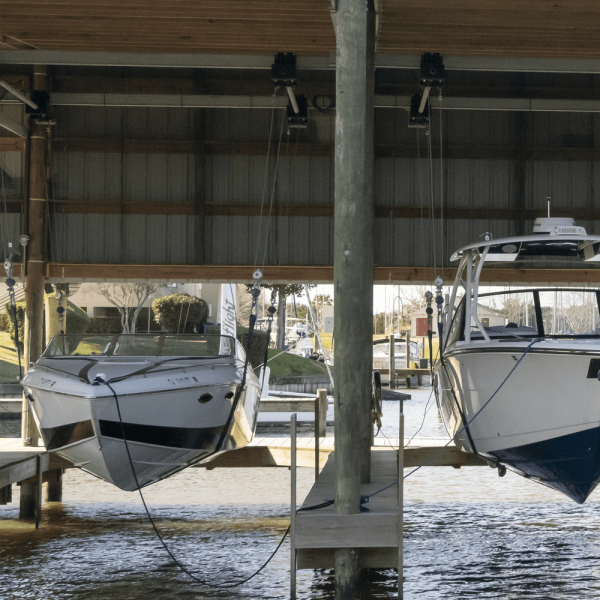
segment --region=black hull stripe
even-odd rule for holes
[[[122,440],[124,429],[127,442],[135,442],[152,445],[174,448],[213,451],[223,431],[223,426],[217,427],[195,428],[186,428],[144,425],[129,423],[123,423],[123,429],[120,422],[116,421],[99,420],[100,432],[101,436]]]
[[[47,451],[54,450],[95,436],[91,419],[81,422],[77,422],[60,426],[53,428],[42,428],[42,435]]]

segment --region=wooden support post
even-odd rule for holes
[[[393,333],[389,337],[389,388],[392,389],[396,388],[395,383],[395,337]]]
[[[294,412],[291,417],[291,484],[291,504],[290,527],[290,600],[296,600],[296,547],[295,541],[296,533],[296,512],[297,508],[296,491],[296,478],[297,472],[296,459],[296,420],[297,416]]]
[[[404,579],[403,572],[403,507],[404,489],[403,482],[404,460],[404,426],[403,403],[401,398],[400,403],[399,432],[398,474],[398,565],[398,599],[403,600],[403,583]]]
[[[410,330],[405,331],[406,347],[406,357],[405,359],[406,363],[406,367],[408,370],[411,366],[411,351],[410,344],[411,334]],[[411,388],[411,376],[409,375],[406,379],[407,388]]]
[[[12,502],[12,485],[8,485],[1,488],[0,489],[0,505],[5,505]]]
[[[19,518],[26,520],[35,519],[36,527],[38,529],[41,519],[42,487],[43,475],[41,465],[41,455],[36,456],[36,475],[18,483],[20,487],[20,503]]]
[[[374,230],[373,185],[374,159],[374,72],[375,16],[373,1],[355,0],[337,0],[336,9],[332,14],[336,35],[336,108],[334,165],[335,169],[334,280],[335,306],[334,329],[336,333],[335,360],[336,377],[335,396],[335,510],[337,514],[349,515],[360,513],[360,485],[370,481],[372,367]],[[335,552],[335,600],[348,600],[358,597],[360,578],[360,553],[358,548],[337,548]]]
[[[36,459],[36,493],[35,516],[35,528],[38,529],[41,527],[41,519],[42,497],[43,478],[42,461],[42,456],[37,454]]]
[[[24,342],[25,368],[28,369],[30,363],[37,361],[43,350],[44,279],[45,242],[46,221],[48,212],[47,199],[47,152],[48,138],[47,125],[39,122],[35,118],[30,121],[29,153],[29,192],[27,216],[29,243],[27,247],[28,253],[25,290],[26,312]],[[39,436],[36,425],[26,399],[23,403],[23,419],[22,436],[26,443],[37,447]],[[32,90],[47,91],[48,87],[47,82],[46,67],[35,65]]]
[[[57,311],[58,305],[58,301],[55,294],[46,294],[44,303],[45,307],[45,334],[46,344],[53,337],[60,334],[60,327],[59,316]],[[63,312],[64,320],[64,326],[66,330],[67,311]],[[63,301],[63,306],[66,305],[66,300]]]
[[[47,473],[46,478],[47,482],[46,493],[46,502],[62,502],[62,481],[63,469],[56,469]]]
[[[320,437],[326,437],[326,417],[328,404],[327,397],[327,389],[318,389],[315,401],[315,480],[318,476],[320,471]]]

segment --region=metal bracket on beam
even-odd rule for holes
[[[423,53],[421,57],[420,75],[419,76],[421,87],[440,87],[446,82],[446,73],[441,54],[435,53]]]
[[[417,93],[411,97],[411,105],[409,115],[409,119],[408,128],[426,128],[429,122],[429,110],[428,101],[424,94],[422,99]],[[421,108],[421,104],[423,104],[423,108]],[[423,103],[423,98],[426,101]]]
[[[306,95],[297,95],[293,94],[293,103],[290,97],[290,103],[287,107],[288,129],[288,134],[291,128],[304,129],[308,127],[308,103]]]
[[[337,0],[330,0],[330,2],[329,11],[333,13],[337,12]]]
[[[48,91],[38,90],[32,90],[30,95],[33,102],[31,106],[29,103],[26,107],[26,113],[33,116],[44,116],[48,113],[48,108],[50,95]]]

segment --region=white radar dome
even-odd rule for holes
[[[574,225],[574,219],[563,217],[557,217],[553,218],[536,218],[533,229],[533,234],[543,234],[566,235],[572,234],[581,235],[586,235],[586,230],[582,227]]]

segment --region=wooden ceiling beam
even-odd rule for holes
[[[120,201],[57,199],[50,201],[54,212],[58,214],[76,214],[80,215],[101,214],[185,216],[192,216],[196,214],[194,202],[150,201]],[[443,216],[447,220],[461,220],[502,221],[525,220],[531,221],[545,215],[544,209],[472,207],[446,205]],[[272,215],[276,217],[307,217],[311,218],[322,217],[334,218],[334,204],[318,203],[301,203],[280,201],[273,204]],[[249,217],[258,217],[261,213],[261,204],[255,201],[243,202],[223,202],[205,202],[204,211],[206,216]],[[382,219],[428,219],[431,213],[427,206],[407,205],[380,205],[375,206],[375,217]],[[600,221],[600,208],[589,208],[553,207],[553,214],[558,217],[571,217],[578,221]],[[7,212],[12,213],[22,212],[24,208],[24,200],[9,199],[7,203]],[[442,215],[440,207],[435,207],[433,212],[434,218],[439,219]]]
[[[511,146],[498,146],[448,145],[444,150],[445,159],[464,159],[505,160],[514,159],[518,155],[528,160],[587,161],[600,161],[600,148],[530,147],[516,149]],[[60,152],[130,153],[145,154],[193,154],[193,141],[189,140],[131,139],[127,140],[96,138],[58,138],[52,142],[54,150]],[[242,156],[267,155],[268,142],[230,142],[209,140],[205,142],[205,154]],[[400,158],[417,158],[416,146],[404,144],[376,144],[375,153],[377,157]],[[294,144],[294,156],[333,156],[333,143],[325,142],[311,143],[306,142]],[[282,156],[286,156],[287,149],[283,148]]]
[[[527,160],[564,161],[600,161],[600,148],[546,147],[527,147],[516,149],[511,146],[475,146],[449,145],[443,149],[446,160],[464,159],[475,160],[512,160],[518,156]],[[155,154],[191,154],[195,151],[193,140],[150,139],[62,138],[58,138],[53,141],[53,151],[58,152]],[[268,142],[243,142],[205,141],[205,151],[206,155],[251,156],[263,156],[267,154]],[[401,144],[377,144],[375,150],[376,158],[417,158],[417,149],[413,145]],[[294,156],[314,156],[329,157],[333,156],[333,144],[327,142],[307,143],[294,144]],[[0,151],[24,152],[25,148],[25,140],[14,137],[0,137]],[[284,147],[282,157],[288,156],[288,148]]]
[[[117,281],[121,280],[136,281],[190,282],[227,281],[252,282],[253,265],[142,265],[47,263],[45,270],[46,278],[55,281]],[[490,267],[483,270],[480,281],[484,284],[510,285],[521,284],[536,284],[540,285],[565,284],[596,285],[600,284],[600,269],[526,269],[515,267]],[[264,283],[277,282],[333,282],[333,266],[316,266],[287,265],[285,266],[266,266],[262,269]],[[396,284],[400,283],[421,284],[431,283],[439,272],[430,267],[385,266],[375,265],[373,272],[374,283],[385,284]],[[453,281],[456,273],[456,267],[445,267],[444,274],[447,283]],[[20,265],[15,265],[15,278],[20,276]]]

